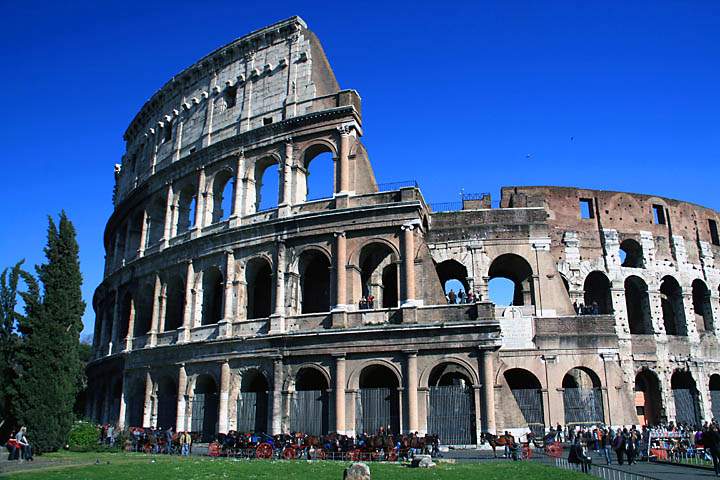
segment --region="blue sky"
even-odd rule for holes
[[[295,14],[301,15],[318,35],[342,87],[357,89],[363,98],[364,138],[379,182],[416,179],[429,202],[456,201],[460,192],[491,192],[497,200],[501,185],[546,184],[644,192],[684,199],[720,210],[717,188],[720,154],[720,1],[585,2],[540,1],[416,2],[136,2],[3,2],[0,33],[1,87],[3,94],[0,194],[5,198],[0,229],[0,268],[25,257],[30,265],[41,261],[48,215],[65,209],[78,228],[86,302],[103,275],[102,231],[112,209],[113,166],[123,153],[122,133],[145,100],[169,78],[210,51],[250,31]],[[89,308],[84,324],[92,326],[93,314]]]

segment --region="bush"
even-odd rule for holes
[[[101,449],[104,450],[103,446],[98,443],[100,432],[98,426],[90,422],[84,421],[75,421],[71,428],[68,439],[68,448],[72,451],[83,452],[96,451]]]

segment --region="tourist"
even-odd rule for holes
[[[609,465],[612,463],[611,460],[611,437],[610,432],[612,431],[611,427],[610,429],[604,428],[601,432],[600,441],[600,445],[601,449],[606,461],[606,464]]]
[[[471,289],[467,295],[467,303],[470,304],[474,303],[475,301],[475,296]]]
[[[171,425],[165,432],[165,438],[166,444],[165,446],[166,454],[171,454],[172,452],[173,438],[173,429]]]
[[[709,429],[704,432],[703,437],[703,443],[706,452],[710,454],[713,464],[716,476],[720,476],[720,432],[717,424],[714,423],[710,425]]]
[[[192,443],[192,439],[190,434],[186,430],[180,435],[179,441],[181,448],[181,455],[187,457],[189,454]]]
[[[613,441],[612,446],[616,453],[618,464],[622,466],[624,461],[625,450],[625,446],[626,438],[620,428],[618,428],[615,437]]]
[[[456,302],[456,294],[452,288],[447,295],[449,305],[450,304],[455,304]]]
[[[20,451],[20,461],[26,460],[31,461],[33,460],[32,448],[27,438],[26,433],[27,429],[24,425],[17,433],[15,437]]]
[[[631,465],[635,462],[635,458],[637,454],[638,448],[638,437],[637,432],[633,426],[629,432],[627,432],[626,449],[627,464]]]
[[[568,462],[572,464],[580,465],[583,473],[589,473],[590,468],[591,460],[582,444],[579,434],[570,448],[568,456]]]
[[[112,425],[108,425],[105,434],[106,440],[106,444],[111,447],[115,446],[114,445],[114,426]]]
[[[463,290],[459,290],[457,295],[458,297],[458,303],[462,304],[465,303],[465,295]]]
[[[367,298],[367,307],[370,309],[374,309],[374,301],[375,297],[374,296],[370,294]]]
[[[562,442],[563,440],[563,431],[562,424],[558,423],[555,430],[555,438],[557,442]]]

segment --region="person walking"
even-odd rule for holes
[[[704,432],[703,437],[703,444],[706,450],[711,456],[716,476],[720,476],[720,432],[717,424],[714,423],[709,426],[709,429]]]
[[[635,462],[635,458],[637,454],[638,448],[638,443],[637,430],[631,429],[627,435],[626,446],[626,450],[627,464],[631,465]]]
[[[624,461],[625,447],[625,437],[622,432],[620,428],[618,428],[614,439],[613,440],[612,446],[616,453],[618,464],[622,466]]]
[[[611,460],[611,451],[612,447],[611,445],[610,430],[606,429],[601,429],[600,444],[601,449],[606,461],[606,465],[611,465],[612,461]]]
[[[181,446],[181,455],[186,457],[190,455],[189,454],[192,442],[192,439],[188,431],[184,431],[179,438],[179,442]]]

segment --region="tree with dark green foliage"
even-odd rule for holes
[[[65,213],[61,211],[59,225],[49,218],[47,245],[45,249],[46,263],[36,267],[39,280],[43,286],[42,297],[38,290],[30,288],[24,295],[27,332],[18,353],[20,371],[14,403],[19,423],[28,426],[28,436],[38,451],[54,451],[64,445],[74,419],[73,408],[78,391],[82,372],[79,354],[79,334],[83,327],[81,319],[85,309],[81,294],[82,279],[75,230]]]

